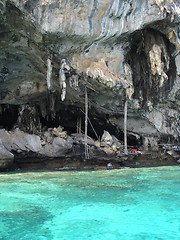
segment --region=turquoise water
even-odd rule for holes
[[[129,169],[105,171],[75,172],[39,172],[0,174],[0,240],[31,240],[47,239],[60,240],[115,240],[119,239],[126,240],[151,240],[156,239],[161,240],[180,240],[180,167],[158,167],[160,168],[136,169]]]

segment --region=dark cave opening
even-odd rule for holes
[[[84,112],[79,108],[70,106],[60,109],[55,113],[55,117],[53,119],[50,115],[43,117],[39,107],[38,107],[24,108],[23,115],[21,111],[23,107],[18,105],[13,105],[5,104],[0,106],[0,127],[8,130],[12,130],[14,126],[18,126],[22,130],[27,132],[31,134],[33,133],[38,134],[39,128],[38,121],[41,125],[41,129],[55,128],[62,126],[66,132],[70,135],[78,132],[78,125],[81,129],[81,133],[84,134],[85,125],[85,121]],[[89,114],[88,129],[88,136],[95,140],[100,140],[104,132],[104,130],[108,131],[112,135],[113,135],[119,140],[123,143],[124,139],[124,134],[122,130],[111,124],[106,120],[110,117],[105,115],[99,117],[99,114],[93,112]],[[142,145],[142,139],[138,139],[132,134],[128,134],[128,146],[138,146]],[[37,131],[32,132],[29,125],[32,125],[32,121]],[[18,120],[20,115],[22,115],[20,120]],[[32,111],[32,109],[36,109],[37,111]]]
[[[52,128],[56,127],[56,129],[59,125],[64,128],[65,131],[70,135],[78,132],[78,127],[81,126],[80,129],[81,128],[80,132],[84,135],[85,127],[85,119],[84,112],[79,108],[69,106],[56,112],[55,117],[53,120],[49,114],[49,116],[44,118],[40,114],[40,121],[42,125],[42,128]],[[111,135],[113,135],[119,140],[123,143],[124,139],[124,134],[122,130],[111,124],[106,120],[110,117],[105,115],[101,116],[98,116],[100,115],[95,113],[91,114],[91,112],[88,117],[89,118],[88,123],[88,136],[95,140],[100,140],[104,132],[104,130],[108,131]],[[131,134],[127,134],[127,141],[129,146],[137,146],[137,147],[142,145],[142,138],[137,139],[135,135]]]
[[[18,116],[18,112],[19,106],[17,105],[4,104],[0,105],[0,128],[5,128],[7,130],[11,130],[16,123],[17,123]]]
[[[77,133],[79,127],[79,131],[84,134],[85,128],[85,118],[84,113],[81,109],[77,108],[68,107],[67,109],[61,109],[55,113],[55,117],[53,119],[50,115],[47,117],[43,118],[41,114],[40,120],[43,128],[43,127],[52,128],[60,126],[64,127],[64,129],[69,135],[73,133]],[[106,130],[112,133],[116,132],[116,127],[113,126],[107,123],[106,118],[100,117],[95,116],[97,115],[93,115],[89,114],[88,119],[88,136],[92,137],[94,139],[101,138],[102,134],[103,134],[104,130]]]
[[[128,146],[135,147],[137,148],[143,145],[143,141],[142,137],[137,138],[135,135],[129,134],[128,133],[128,137],[127,142]]]

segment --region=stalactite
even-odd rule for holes
[[[51,91],[53,86],[52,85],[52,62],[51,57],[47,59],[47,87],[49,91]]]
[[[65,73],[70,70],[70,68],[67,64],[65,59],[62,59],[59,72],[59,82],[61,90],[61,100],[64,101],[66,96],[66,77]]]

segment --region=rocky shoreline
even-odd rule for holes
[[[153,161],[147,161],[144,157],[144,161],[140,161],[136,162],[134,161],[120,162],[120,163],[115,160],[111,160],[112,167],[108,167],[108,163],[110,163],[111,162],[107,160],[109,159],[104,160],[94,159],[83,161],[75,159],[68,159],[70,160],[60,158],[50,159],[52,158],[44,159],[38,159],[32,158],[28,159],[17,159],[11,164],[8,166],[7,164],[5,168],[0,167],[0,172],[4,172],[31,171],[53,171],[51,170],[60,171],[78,171],[99,170],[124,169],[129,168],[137,168],[167,166],[179,166],[179,164],[173,159],[172,158],[166,159],[160,160],[162,159],[157,159],[152,162]]]
[[[115,136],[106,131],[105,130],[100,140],[96,141],[89,137],[88,138],[88,148],[89,158],[85,159],[84,135],[76,133],[69,135],[60,126],[57,128],[48,129],[39,135],[25,133],[21,130],[17,128],[11,131],[3,129],[0,130],[0,140],[1,138],[0,147],[1,148],[0,155],[0,171],[34,170],[83,170],[114,169],[130,167],[132,168],[137,167],[144,167],[172,165],[178,165],[179,154],[175,157],[157,146],[148,150],[146,145],[141,146],[128,146],[128,154],[124,154],[124,147],[123,142],[119,141]]]

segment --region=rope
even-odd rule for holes
[[[90,120],[88,116],[88,120],[92,128],[92,129],[94,132],[97,138],[98,141],[99,139],[99,138]],[[85,115],[84,111],[80,109],[83,114]]]

